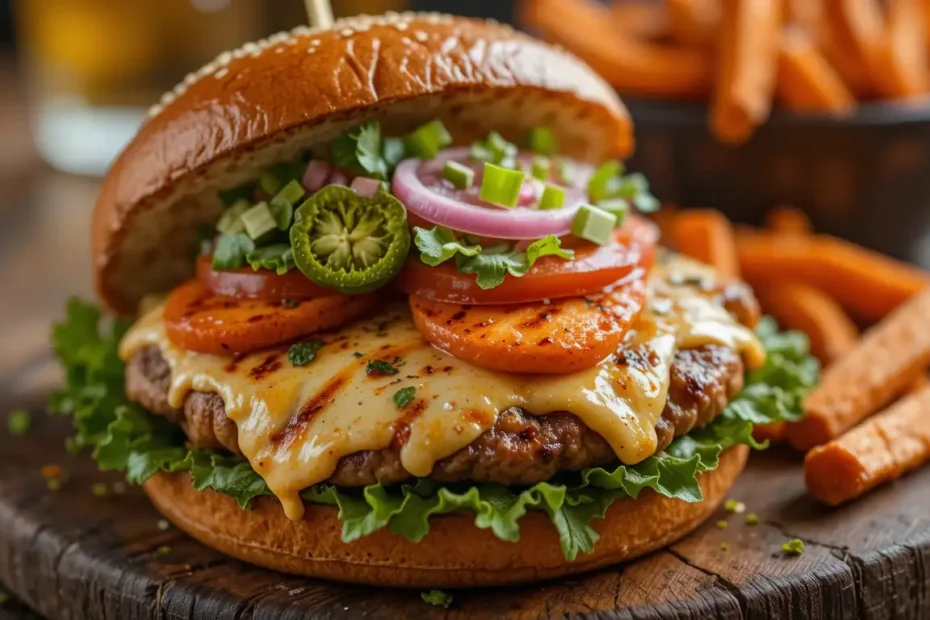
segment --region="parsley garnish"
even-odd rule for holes
[[[453,601],[453,597],[452,595],[440,590],[430,590],[432,591],[420,593],[423,601],[431,605],[448,609],[451,605]]]
[[[25,410],[13,410],[8,415],[8,429],[10,433],[15,436],[21,436],[26,434],[31,428],[31,414]]]
[[[299,300],[288,298],[284,298],[281,303],[283,307],[290,308],[297,308],[300,304]]]
[[[357,351],[352,353],[355,358],[360,358],[364,356],[364,354],[360,352]]]
[[[393,399],[396,405],[400,408],[405,408],[414,400],[416,392],[416,388],[411,386],[399,389],[394,395]]]
[[[415,228],[416,234],[415,243],[420,252],[420,258],[427,265],[436,266],[454,257],[458,270],[463,273],[476,274],[476,282],[481,289],[494,288],[502,284],[506,276],[523,277],[539,258],[549,255],[555,255],[567,260],[574,259],[574,251],[570,249],[563,249],[559,238],[551,235],[535,241],[529,245],[525,251],[515,250],[512,245],[504,243],[486,248],[475,244],[466,244],[459,240],[451,230],[437,225],[431,229]]]
[[[804,551],[804,544],[802,540],[796,538],[785,542],[782,546],[782,550],[790,555],[801,555]]]
[[[292,365],[299,367],[305,366],[314,360],[319,349],[323,346],[323,342],[319,340],[310,340],[303,342],[297,343],[291,346],[288,353],[288,358]]]
[[[366,366],[366,373],[369,375],[393,375],[398,373],[398,369],[388,362],[381,360],[369,360]]]
[[[388,174],[388,164],[382,156],[382,143],[379,122],[369,122],[352,131],[341,134],[332,141],[331,154],[333,162],[336,166],[348,169],[359,174],[370,176],[379,180],[387,180]],[[392,159],[397,156],[396,147],[392,142],[390,155]]]

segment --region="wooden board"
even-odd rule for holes
[[[530,586],[457,592],[451,616],[513,618],[580,616],[623,619],[726,618],[838,619],[843,618],[930,618],[930,467],[837,511],[819,507],[804,495],[799,458],[787,450],[756,454],[732,495],[761,517],[761,524],[749,527],[742,516],[720,512],[693,535],[640,561],[573,579]],[[249,567],[205,548],[174,529],[159,530],[159,517],[138,488],[129,488],[123,494],[95,498],[90,489],[95,482],[114,482],[120,478],[99,473],[89,457],[70,455],[62,448],[69,421],[36,417],[36,426],[26,437],[14,438],[0,431],[0,582],[23,601],[52,620],[69,618],[172,619],[347,617],[438,617],[447,612],[421,602],[419,592],[340,585],[291,577]],[[58,464],[71,476],[59,492],[48,491],[39,470],[45,464]],[[779,546],[794,536],[805,540],[806,550],[801,557],[786,557]],[[716,527],[718,518],[729,521],[726,529]]]

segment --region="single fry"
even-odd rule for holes
[[[784,280],[796,280],[820,289],[838,302],[856,318],[871,322],[880,320],[897,307],[930,285],[930,274],[918,268],[834,237],[820,235],[801,237],[739,229],[736,238],[741,274],[744,279],[755,285]]]
[[[801,450],[807,450],[837,438],[847,430],[882,408],[914,381],[918,374],[923,373],[930,363],[930,291],[926,291],[908,302],[884,320],[866,332],[857,347],[825,370],[820,383],[805,399],[805,416],[801,421],[787,425],[787,437],[792,445]]]
[[[782,327],[803,331],[810,337],[812,353],[825,365],[829,364],[850,352],[856,346],[859,336],[857,327],[836,301],[820,290],[799,282],[785,280],[768,283],[756,289],[756,293],[764,312],[774,317]]]
[[[736,250],[734,230],[728,219],[718,211],[706,209],[707,210],[689,210],[682,213],[675,219],[672,229],[673,244],[676,250],[714,267],[722,281],[733,280],[739,278],[739,268]]]
[[[754,427],[752,433],[754,438],[759,441],[769,441],[775,443],[779,443],[785,440],[786,422],[779,422],[772,424],[758,425]]]
[[[711,111],[711,126],[714,133],[721,141],[738,144],[747,141],[754,129],[769,117],[776,76],[778,52],[778,39],[781,26],[782,0],[724,0],[719,39],[717,77]]]
[[[609,6],[612,18],[612,25],[623,33],[634,37],[646,39],[659,39],[667,34],[667,22],[666,9],[661,3],[648,0],[620,1],[615,1]]]
[[[926,93],[930,84],[930,77],[928,73],[926,15],[928,11],[926,3],[921,0],[887,0],[887,30],[884,40],[884,48],[878,75],[878,86],[882,94],[889,97],[908,97]]]
[[[600,5],[592,0],[525,0],[520,6],[520,22],[539,30],[551,41],[565,47],[585,61],[618,90],[646,96],[681,98],[700,98],[709,94],[712,78],[712,60],[700,50],[684,49],[636,39],[625,35],[614,27],[609,8]]]
[[[806,485],[811,495],[828,505],[836,505],[857,497],[879,485],[897,478],[930,460],[930,387],[907,397],[838,439],[812,450],[805,459],[804,468]]]
[[[807,215],[801,210],[789,205],[781,205],[765,213],[765,223],[767,227],[776,232],[793,235],[806,236],[813,233],[813,227]]]
[[[721,17],[721,0],[665,0],[665,6],[666,16],[669,32],[673,40],[684,46],[704,47],[713,44]]]
[[[878,0],[823,0],[823,7],[825,22],[825,50],[831,62],[840,72],[844,79],[858,94],[873,95],[880,91],[879,85],[881,81],[885,54],[885,31],[884,22]]]
[[[776,95],[787,108],[807,112],[826,112],[839,115],[849,114],[856,106],[855,97],[843,82],[839,75],[822,54],[812,39],[800,26],[787,26],[780,36],[779,49],[778,72]]]
[[[918,375],[918,376],[906,389],[906,394],[916,393],[921,390],[926,386],[930,385],[930,378],[926,373],[922,373]]]

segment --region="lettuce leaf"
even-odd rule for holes
[[[808,353],[808,343],[804,334],[779,332],[772,319],[764,319],[757,330],[769,356],[764,366],[747,374],[745,388],[711,425],[674,440],[666,450],[632,466],[598,467],[576,472],[563,472],[558,479],[521,488],[492,484],[442,484],[425,478],[390,487],[374,485],[359,489],[343,489],[327,484],[314,485],[302,494],[307,501],[336,507],[343,525],[342,540],[351,541],[383,528],[418,543],[429,534],[431,516],[457,512],[472,514],[476,528],[489,529],[501,540],[518,541],[520,534],[519,521],[530,509],[547,513],[558,533],[565,558],[572,560],[592,550],[599,537],[591,522],[602,518],[612,503],[621,497],[638,497],[645,488],[689,503],[703,500],[697,474],[717,468],[721,452],[738,443],[765,448],[751,436],[753,425],[800,419],[802,398],[818,379],[819,365]],[[58,357],[66,371],[65,385],[51,395],[50,410],[72,416],[75,427],[74,446],[90,448],[101,469],[124,471],[131,482],[139,484],[157,472],[188,472],[197,490],[211,489],[231,496],[246,510],[257,496],[272,495],[263,479],[243,460],[224,453],[185,448],[185,438],[178,428],[124,398],[124,366],[116,354],[126,323],[105,321],[96,307],[76,300],[68,303],[66,318],[53,328],[52,340]]]

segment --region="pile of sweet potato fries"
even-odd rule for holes
[[[805,400],[805,417],[799,422],[757,429],[760,438],[789,442],[794,448],[806,452],[804,470],[808,491],[816,498],[832,506],[854,498],[879,485],[896,478],[930,460],[930,386],[926,377],[930,363],[930,273],[831,236],[814,234],[804,214],[787,206],[769,212],[766,229],[735,227],[718,211],[665,209],[656,216],[666,245],[715,266],[724,278],[741,278],[753,285],[764,312],[774,317],[782,327],[807,332],[813,351],[824,366],[821,382]],[[859,324],[867,327],[860,335]]]
[[[859,101],[910,98],[926,94],[930,88],[928,29],[930,3],[922,0],[615,0],[607,6],[594,0],[522,0],[520,22],[587,61],[621,93],[655,97],[710,100],[710,128],[722,142],[743,143],[769,116],[773,103],[799,112],[850,115]]]

